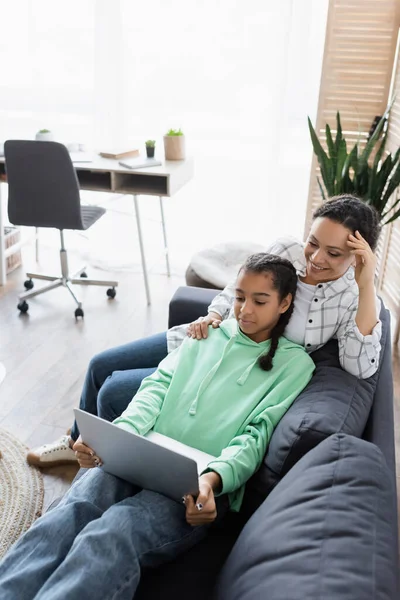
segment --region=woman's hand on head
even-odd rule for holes
[[[369,244],[361,235],[357,230],[354,235],[350,234],[347,244],[351,249],[351,253],[356,257],[355,274],[355,279],[360,290],[365,289],[374,285],[374,281],[376,266],[376,258]]]
[[[190,495],[184,496],[184,503],[186,507],[186,520],[190,525],[195,526],[210,524],[214,521],[217,515],[216,505],[214,495],[213,488],[206,476],[199,476],[199,493],[196,500]]]
[[[90,447],[83,443],[81,436],[79,436],[78,440],[74,443],[73,448],[79,464],[83,468],[91,468],[101,466],[102,462],[100,458],[96,456],[95,452]]]
[[[195,321],[191,323],[188,327],[187,332],[188,337],[199,340],[208,338],[208,329],[210,325],[214,328],[218,328],[222,320],[220,316],[216,313],[210,313],[205,317],[201,317]]]

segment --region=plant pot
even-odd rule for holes
[[[164,144],[165,156],[166,160],[185,160],[185,136],[169,136],[165,135],[163,139],[164,139]]]
[[[39,132],[38,132],[35,137],[35,140],[38,141],[54,141],[54,136],[52,132],[43,133]]]
[[[152,147],[146,146],[146,152],[147,158],[154,158],[155,151],[155,147]]]

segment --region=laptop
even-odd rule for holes
[[[159,433],[151,431],[144,437],[128,431],[98,417],[79,409],[74,409],[75,416],[83,441],[97,453],[103,463],[101,468],[105,471],[146,489],[158,492],[180,502],[184,494],[198,495],[198,476],[215,457],[196,449],[185,445]]]

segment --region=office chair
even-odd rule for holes
[[[27,273],[28,280],[24,284],[28,291],[19,295],[18,309],[23,313],[28,312],[29,306],[26,300],[61,286],[67,287],[77,305],[75,312],[75,318],[84,316],[82,304],[75,295],[70,284],[106,286],[108,298],[115,298],[118,281],[88,280],[84,266],[72,276],[69,275],[67,252],[64,245],[64,230],[86,230],[96,222],[105,212],[103,208],[95,206],[81,206],[78,180],[68,152],[64,145],[56,142],[13,140],[7,140],[4,145],[6,169],[9,190],[8,197],[8,212],[10,223],[17,225],[56,228],[60,231],[61,246],[60,251],[61,276],[52,276],[34,273]],[[29,291],[34,287],[33,279],[49,281],[50,283],[35,291]]]

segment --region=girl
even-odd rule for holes
[[[215,518],[222,519],[228,507],[236,512],[240,508],[245,484],[260,465],[275,426],[311,377],[315,365],[302,347],[281,337],[293,311],[297,282],[295,267],[286,259],[260,252],[250,257],[240,271],[235,288],[234,318],[224,322],[202,342],[187,338],[181,346],[162,361],[155,373],[144,380],[136,396],[115,424],[143,436],[151,429],[216,456],[199,478],[199,494],[197,498],[185,497],[184,506],[159,494],[138,488],[98,469],[90,470],[75,484],[57,507],[38,520],[11,550],[0,564],[0,597],[4,600],[19,598],[41,600],[57,600],[68,596],[83,599],[100,598],[131,599],[139,584],[141,567],[152,567],[172,559],[204,538]],[[100,461],[91,449],[79,442],[75,446],[80,466],[93,467]]]
[[[331,199],[315,211],[310,232],[305,244],[290,238],[275,241],[267,250],[271,253],[287,258],[296,268],[298,278],[296,307],[284,336],[304,346],[309,354],[333,338],[338,340],[341,367],[359,378],[367,378],[375,373],[379,364],[381,325],[379,320],[380,304],[374,288],[375,260],[374,253],[380,230],[378,213],[373,208],[353,196],[346,195]],[[208,310],[208,315],[192,324],[174,328],[164,333],[104,352],[94,357],[89,366],[80,402],[80,408],[109,420],[113,420],[122,413],[138,389],[143,378],[154,372],[160,361],[172,350],[180,345],[187,334],[198,339],[207,338],[210,324],[215,328],[225,319],[233,315],[234,288],[229,284],[213,301]],[[80,434],[75,423],[69,436],[65,436],[53,443],[29,451],[28,462],[43,467],[77,461],[72,447]]]

